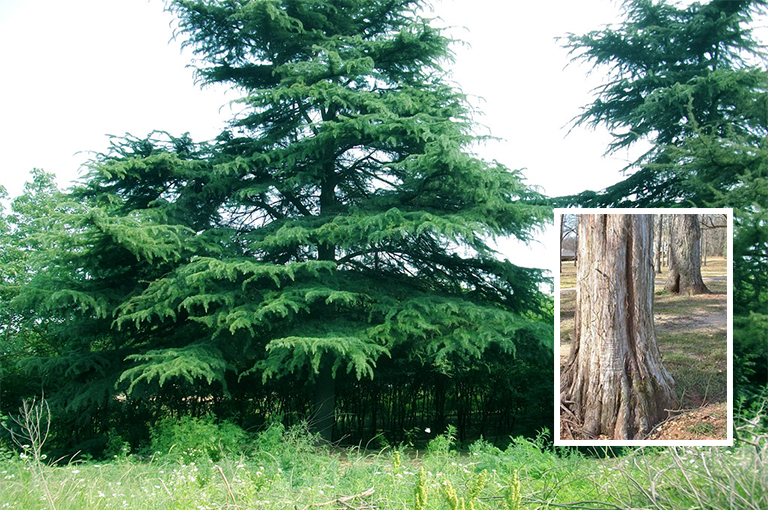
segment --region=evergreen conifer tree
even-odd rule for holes
[[[177,407],[190,395],[218,398],[275,379],[314,386],[313,424],[329,439],[333,423],[334,378],[341,372],[374,378],[379,358],[402,352],[428,369],[449,373],[464,360],[481,357],[488,347],[522,356],[542,356],[541,346],[552,346],[551,301],[538,287],[545,281],[540,270],[517,267],[488,247],[491,239],[511,236],[526,241],[550,218],[542,196],[524,184],[520,173],[473,156],[472,110],[442,67],[451,60],[450,40],[421,15],[422,2],[406,0],[327,1],[321,0],[205,1],[175,1],[171,8],[179,17],[178,31],[199,58],[199,75],[204,84],[226,83],[244,94],[231,127],[211,143],[195,144],[188,138],[153,132],[149,137],[115,139],[111,151],[95,159],[84,183],[72,192],[73,205],[57,235],[57,256],[39,266],[36,282],[21,299],[31,307],[44,307],[70,326],[62,353],[35,361],[38,373],[46,373],[70,409],[101,409],[119,392],[123,399],[175,398]],[[55,385],[67,373],[71,383]]]
[[[652,142],[651,149],[625,169],[631,174],[624,180],[598,193],[588,191],[569,199],[590,206],[670,207],[679,204],[702,207],[714,201],[718,192],[727,191],[741,180],[741,173],[730,167],[727,171],[703,161],[696,165],[681,165],[679,147],[701,137],[748,137],[754,144],[765,136],[768,78],[765,69],[763,48],[748,25],[756,13],[762,12],[768,3],[763,0],[713,0],[680,6],[666,1],[632,0],[625,4],[625,22],[580,36],[569,34],[567,44],[576,60],[583,60],[608,70],[609,82],[597,89],[596,97],[575,120],[576,125],[606,125],[614,136],[608,152],[627,148],[642,140]]]

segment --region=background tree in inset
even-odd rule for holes
[[[664,290],[670,292],[678,294],[701,294],[710,292],[704,283],[701,272],[702,255],[701,250],[701,229],[698,216],[694,214],[668,214],[670,238],[670,254],[668,278],[665,284]]]

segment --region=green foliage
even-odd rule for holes
[[[109,508],[130,506],[149,509],[188,508],[196,506],[289,509],[318,506],[374,507],[384,509],[409,508],[506,509],[562,507],[575,508],[724,508],[764,509],[768,485],[764,468],[767,442],[765,432],[754,425],[764,422],[764,410],[737,417],[736,428],[745,435],[732,447],[694,448],[669,447],[639,448],[622,457],[588,459],[577,454],[558,455],[543,446],[544,440],[518,440],[503,452],[486,444],[474,445],[468,455],[409,455],[401,450],[366,452],[358,448],[316,448],[311,445],[317,438],[301,427],[287,429],[281,424],[272,425],[254,437],[248,454],[223,450],[218,460],[182,455],[154,455],[145,459],[130,455],[109,462],[73,461],[39,465],[50,489],[50,501],[42,495],[39,475],[31,472],[29,459],[18,455],[5,459],[0,470],[0,505],[9,508]],[[208,432],[209,419],[188,428]],[[182,432],[192,439],[197,435],[186,429]]]
[[[280,421],[276,421],[267,425],[266,429],[257,434],[254,441],[255,455],[259,457],[259,452],[267,454],[268,456],[275,455],[279,457],[289,457],[292,455],[304,455],[316,453],[318,449],[319,439],[318,435],[310,431],[307,422],[301,422],[288,427],[284,426]]]
[[[732,146],[734,141],[754,147],[762,144],[766,131],[766,94],[768,78],[763,65],[765,54],[748,25],[756,13],[762,12],[767,4],[762,0],[697,2],[684,6],[638,0],[627,3],[624,23],[580,36],[569,34],[567,45],[576,58],[608,69],[609,81],[598,89],[597,97],[576,119],[577,124],[606,125],[615,137],[608,150],[625,148],[640,140],[649,140],[655,145],[631,166],[633,171],[627,179],[599,193],[585,192],[569,199],[590,206],[651,206],[668,207],[672,204],[711,206],[718,193],[727,192],[744,180],[741,164],[721,165],[710,149],[719,145],[730,158],[742,151]],[[692,160],[679,151],[685,145],[698,156]]]
[[[185,379],[190,383],[194,383],[196,378],[205,379],[209,385],[215,381],[224,382],[223,375],[226,363],[222,358],[221,353],[206,346],[189,345],[176,350],[168,349],[127,356],[125,361],[135,361],[141,363],[137,366],[126,370],[119,377],[117,382],[131,381],[126,391],[130,394],[138,383],[143,382],[149,385],[156,377],[157,383],[161,388],[169,379],[175,380],[179,378]]]
[[[373,378],[375,365],[375,361],[380,355],[388,352],[386,348],[378,345],[366,342],[362,339],[355,337],[329,336],[331,337],[291,337],[276,339],[267,344],[268,357],[260,367],[264,379],[287,372],[292,373],[309,365],[314,373],[319,373],[321,360],[325,353],[332,353],[335,361],[332,370],[334,377],[339,366],[346,361],[347,365],[346,369],[348,373],[354,371],[358,380],[364,375]]]
[[[455,426],[449,425],[445,433],[437,436],[428,443],[427,450],[430,454],[447,456],[453,447],[454,448],[456,444],[456,430]]]
[[[179,418],[168,417],[161,420],[155,425],[150,434],[151,440],[150,447],[151,451],[187,461],[197,461],[210,459],[215,462],[221,459],[222,455],[236,455],[242,451],[247,437],[245,432],[236,425],[230,422],[217,422],[211,417],[206,416],[200,418],[188,416],[183,416]]]
[[[768,315],[752,312],[748,315],[734,316],[733,325],[734,356],[736,360],[734,379],[739,386],[742,397],[751,397],[756,389],[751,387],[747,384],[750,380],[768,381]]]
[[[131,452],[131,444],[123,438],[114,428],[113,428],[108,431],[106,445],[104,451],[104,455],[106,458],[125,459]]]

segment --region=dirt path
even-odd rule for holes
[[[658,313],[654,313],[654,323],[657,331],[701,330],[705,331],[726,330],[727,326],[727,296],[722,294],[711,294],[707,295],[687,296],[685,298],[697,304],[697,309],[681,315]]]

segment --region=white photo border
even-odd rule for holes
[[[554,208],[554,226],[552,230],[557,236],[554,244],[557,257],[554,274],[554,401],[553,407],[555,422],[553,433],[555,446],[733,446],[733,411],[734,407],[733,392],[733,208]],[[727,219],[727,397],[727,432],[725,440],[569,440],[560,438],[560,397],[559,393],[560,369],[560,273],[557,269],[560,264],[560,218],[565,214],[572,215],[589,214],[725,214]]]

